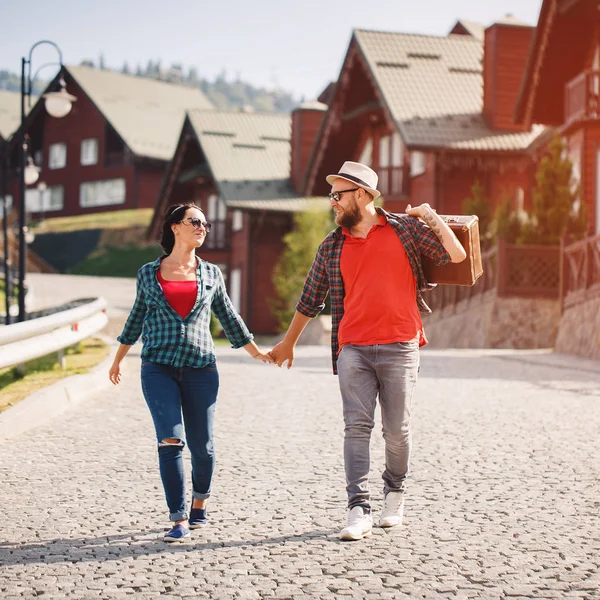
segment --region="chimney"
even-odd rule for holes
[[[503,19],[485,29],[484,40],[483,74],[484,86],[484,99],[483,114],[489,126],[493,129],[516,131],[525,131],[527,127],[515,124],[514,117],[515,108],[522,79],[529,53],[530,45],[534,28],[508,15]]]
[[[318,133],[323,118],[328,107],[324,103],[313,101],[302,104],[292,112],[291,153],[291,181],[295,191],[299,194],[303,194],[304,179],[314,143]]]

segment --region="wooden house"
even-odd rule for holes
[[[590,233],[600,233],[600,28],[600,14],[598,2],[590,0],[544,0],[519,94],[515,120],[527,127],[531,123],[540,123],[557,128],[566,140],[568,155],[573,165],[574,177],[580,188],[582,201],[586,202]]]
[[[310,157],[306,176],[298,190],[308,195],[321,195],[329,190],[324,176],[337,171],[345,159],[367,163],[378,172],[385,208],[402,212],[409,201],[413,206],[428,201],[440,214],[462,213],[462,203],[470,194],[475,181],[481,182],[488,201],[494,206],[508,197],[515,208],[526,208],[531,202],[535,165],[530,151],[543,132],[543,127],[519,124],[514,121],[514,109],[533,31],[532,27],[508,17],[486,28],[467,21],[459,21],[448,36],[431,36],[390,32],[355,30],[329,103],[329,107]]]
[[[48,116],[41,100],[35,103],[26,119],[25,128],[30,138],[29,151],[37,166],[41,168],[39,181],[46,183],[46,190],[40,193],[36,184],[26,191],[26,209],[35,217],[43,213],[47,216],[65,216],[112,210],[154,207],[166,167],[173,155],[186,110],[196,108],[210,110],[212,105],[200,89],[83,66],[65,66],[48,86],[49,90],[55,88],[59,79],[64,77],[68,92],[77,98],[70,113],[65,118],[57,119]],[[10,148],[12,171],[18,166],[18,145],[15,139]]]
[[[190,111],[185,120],[174,157],[165,176],[148,235],[155,239],[159,237],[162,215],[171,204],[193,201],[200,206],[213,227],[199,253],[202,258],[219,265],[225,274],[229,296],[254,333],[267,334],[277,333],[277,322],[270,308],[269,300],[275,297],[272,279],[273,269],[284,248],[283,236],[291,230],[294,212],[308,207],[314,201],[295,192],[293,182],[303,178],[308,158],[326,106],[318,102],[299,107],[292,115],[260,114],[251,112],[202,110]],[[320,198],[321,205],[328,208],[327,200]]]

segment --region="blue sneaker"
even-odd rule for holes
[[[189,529],[195,529],[200,528],[207,525],[206,509],[192,508],[190,509],[189,524]]]
[[[190,535],[190,530],[182,524],[176,524],[171,530],[167,532],[163,538],[163,541],[168,542],[176,542],[183,541],[186,537]]]

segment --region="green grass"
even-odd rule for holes
[[[12,368],[0,370],[0,412],[9,408],[39,389],[46,387],[63,378],[76,374],[85,373],[105,359],[109,352],[109,346],[96,338],[89,338],[76,345],[65,350],[66,362],[66,369],[62,369],[58,363],[56,353],[41,357],[25,364],[24,375],[19,375],[16,368]]]
[[[139,209],[115,211],[65,217],[57,217],[44,220],[42,223],[33,226],[35,232],[40,233],[51,233],[66,232],[89,229],[120,229],[140,226],[145,227],[149,226],[154,211],[150,208],[146,209]]]
[[[4,313],[5,305],[5,283],[3,279],[0,279],[0,311]],[[18,291],[15,287],[12,290],[12,305],[18,304]]]
[[[154,260],[163,253],[157,244],[143,247],[127,246],[122,247],[110,246],[102,247],[78,263],[69,271],[71,274],[120,277],[135,277],[139,268],[144,264]]]

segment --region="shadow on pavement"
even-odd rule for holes
[[[275,546],[287,543],[301,543],[316,539],[321,539],[338,533],[332,529],[260,539],[206,542],[194,537],[194,533],[183,543],[167,543],[162,541],[161,537],[168,529],[162,528],[111,536],[102,536],[94,538],[74,538],[54,539],[43,542],[19,544],[0,543],[0,566],[39,564],[92,562],[102,562],[122,559],[127,557],[168,553],[213,550],[223,548]],[[148,538],[148,534],[156,534],[156,538]],[[336,537],[332,542],[341,542]]]
[[[541,383],[551,380],[581,382],[586,380],[600,383],[600,362],[597,366],[590,360],[579,362],[576,357],[525,351],[455,350],[442,350],[433,349],[421,351],[421,363],[420,378],[475,379],[484,379],[526,381],[533,383]],[[307,373],[316,374],[332,374],[329,352],[325,356],[322,351],[315,351],[313,356],[305,354],[311,350],[304,348],[304,354],[297,353],[291,370],[302,370]],[[242,351],[238,354],[228,353],[220,353],[217,349],[217,364],[229,364],[252,365],[246,353]],[[259,365],[265,368],[278,368],[274,365]],[[285,364],[281,370],[288,370]]]

